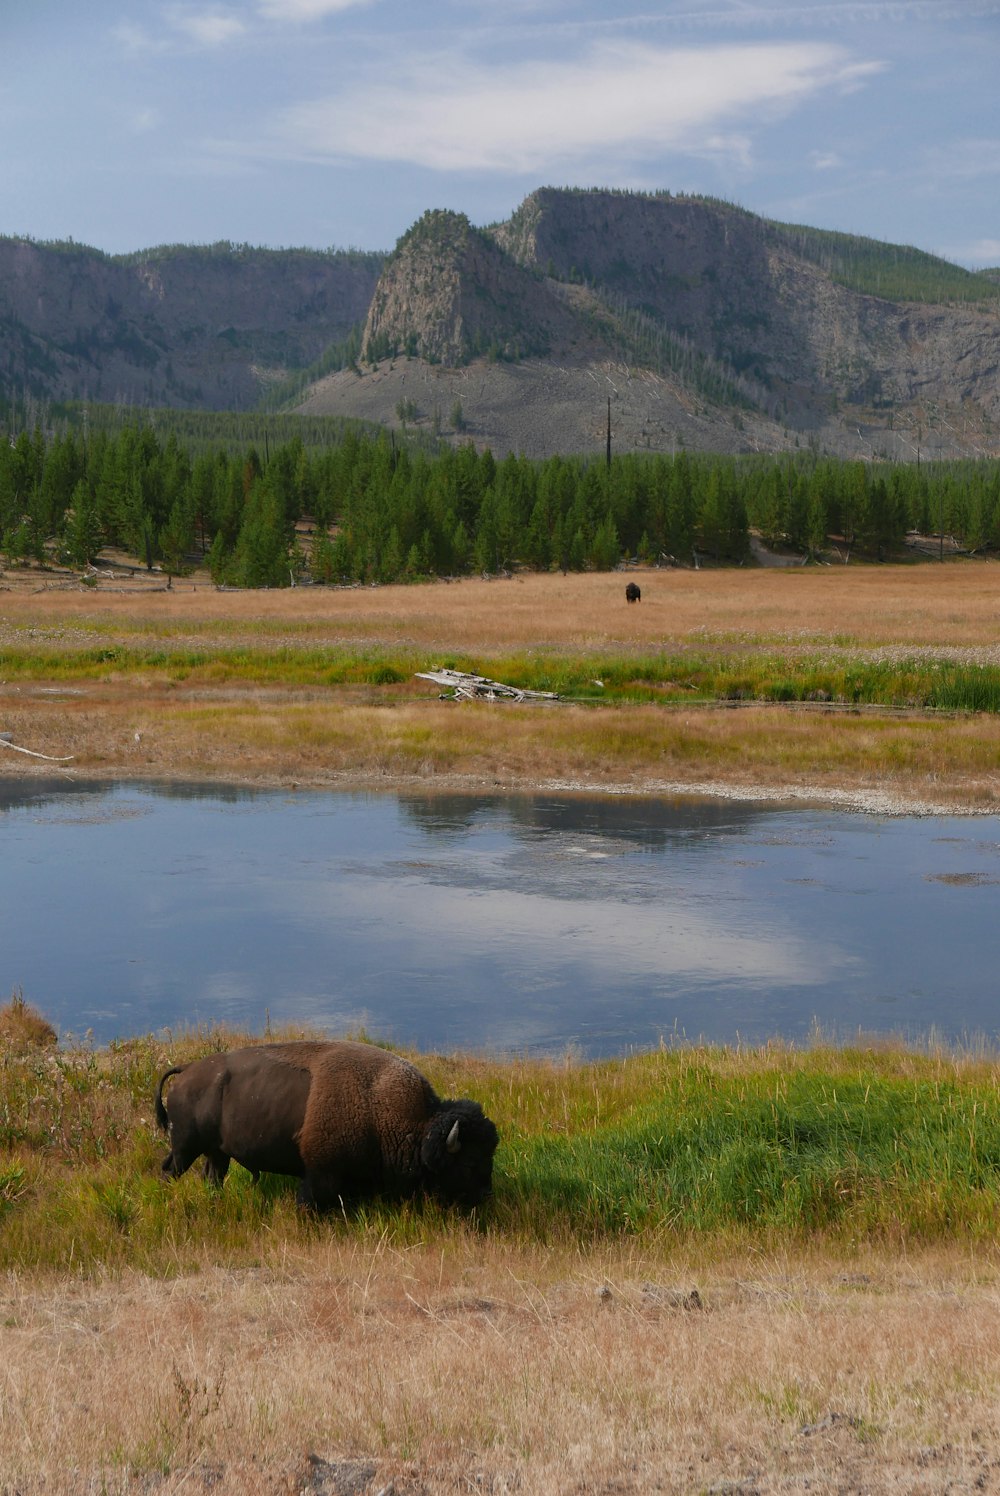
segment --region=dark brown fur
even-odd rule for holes
[[[641,591],[639,585],[634,582],[629,582],[626,587],[625,594],[628,603],[637,602],[641,600]]]
[[[170,1069],[160,1079],[155,1102],[156,1121],[170,1136],[171,1150],[162,1163],[164,1173],[177,1178],[204,1154],[206,1177],[221,1186],[232,1158],[254,1173],[273,1172],[301,1177],[300,1204],[323,1210],[350,1196],[383,1192],[408,1195],[426,1191],[448,1202],[474,1207],[489,1193],[498,1132],[475,1101],[439,1099],[427,1080],[412,1064],[373,1045],[344,1041],[303,1041],[259,1046],[210,1056],[189,1065]],[[164,1084],[175,1076],[165,1103]]]

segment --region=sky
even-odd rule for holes
[[[222,240],[272,247],[390,249],[427,208],[460,210],[479,226],[507,219],[529,193],[542,186],[604,187],[716,195],[763,216],[916,246],[973,269],[1000,262],[1000,0],[607,0],[144,0],[0,0],[0,233],[80,242],[116,254],[168,243],[207,244]]]

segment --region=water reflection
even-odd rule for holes
[[[806,1038],[814,1022],[844,1038],[860,1028],[917,1038],[933,1028],[949,1039],[998,1031],[992,960],[1000,850],[995,819],[880,819],[737,803],[559,796],[405,797],[263,792],[172,784],[121,785],[0,781],[0,931],[7,988],[16,985],[64,1031],[92,1030],[97,1041],[166,1026],[221,1020],[260,1030],[266,1021],[301,1020],[338,1032],[358,1027],[419,1046],[616,1053],[673,1035],[727,1042]]]

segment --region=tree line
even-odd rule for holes
[[[526,568],[571,570],[612,569],[628,556],[648,561],[739,563],[749,555],[751,528],[767,543],[812,556],[837,548],[886,560],[910,531],[951,534],[971,552],[1000,546],[1000,462],[990,459],[916,464],[873,464],[800,454],[782,457],[630,454],[611,457],[496,458],[469,445],[433,449],[402,443],[386,432],[345,426],[326,444],[309,445],[297,434],[279,442],[186,445],[178,435],[138,421],[115,430],[70,428],[46,435],[40,427],[0,435],[0,552],[8,565],[52,555],[83,568],[112,546],[177,575],[203,560],[219,584],[277,587],[308,578],[323,583],[381,582]]]

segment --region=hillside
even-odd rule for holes
[[[275,407],[372,421],[534,457],[604,450],[609,410],[615,451],[783,451],[802,447],[865,459],[973,456],[1000,452],[1000,294],[995,273],[976,275],[915,249],[766,220],[729,204],[699,198],[543,188],[529,195],[508,221],[477,229],[461,212],[429,211],[401,238],[392,255],[255,250],[226,244],[198,249],[176,246],[115,258],[77,246],[0,239],[0,398],[83,399],[210,409]]]
[[[365,315],[384,257],[350,252],[272,251],[222,244],[206,248],[173,246],[115,258],[75,244],[48,245],[4,237],[0,241],[0,397],[45,400],[84,400],[225,410],[254,408],[270,385],[320,358],[332,343],[344,339]]]
[[[623,450],[672,450],[681,445],[729,451],[790,449],[808,443],[843,455],[906,457],[996,452],[1000,433],[1000,324],[995,283],[917,251],[765,221],[733,206],[699,199],[544,189],[529,196],[509,221],[478,232],[461,215],[429,214],[396,246],[375,295],[363,338],[361,373],[334,375],[315,386],[301,408],[316,413],[361,414],[393,424],[400,404],[415,403],[417,420],[436,425],[459,400],[466,435],[499,451],[584,451],[603,443],[610,398],[615,446]],[[889,288],[914,299],[890,299],[865,287]]]

